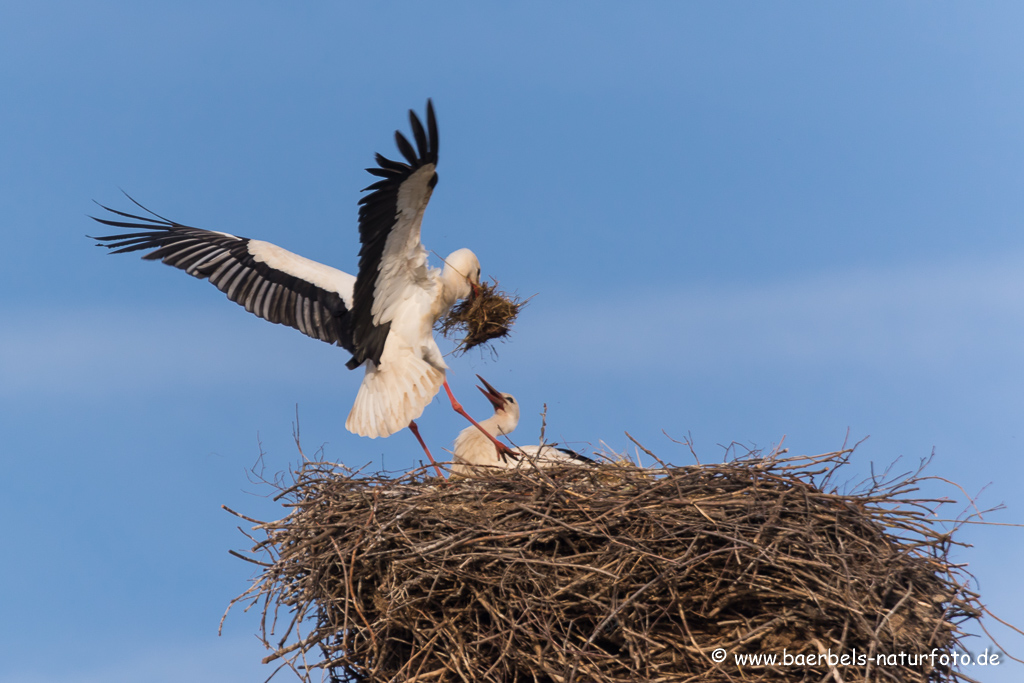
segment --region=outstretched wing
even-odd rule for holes
[[[438,158],[438,131],[432,102],[428,99],[426,113],[426,128],[412,109],[409,113],[415,148],[401,132],[395,132],[396,144],[406,162],[388,159],[380,154],[376,155],[377,167],[366,170],[381,179],[363,190],[370,192],[359,201],[360,262],[354,290],[352,321],[354,352],[348,366],[354,368],[368,359],[379,363],[396,306],[416,289],[429,286],[426,251],[420,241],[420,229],[423,214],[438,178],[435,170]]]
[[[92,217],[106,226],[129,229],[134,232],[96,237],[97,245],[110,249],[112,254],[152,249],[142,258],[162,261],[200,279],[207,279],[232,300],[263,319],[294,328],[310,337],[354,351],[351,330],[351,312],[356,278],[344,272],[302,257],[269,243],[183,225],[154,214],[133,199],[135,203],[153,217],[134,215],[99,205],[107,211],[129,221]]]

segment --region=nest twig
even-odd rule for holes
[[[950,653],[959,648],[964,626],[985,610],[963,569],[949,561],[952,534],[936,529],[930,512],[944,501],[913,499],[920,472],[884,481],[872,478],[856,493],[840,493],[829,482],[850,451],[814,457],[747,458],[722,464],[650,469],[622,466],[496,473],[484,479],[442,483],[419,472],[400,477],[360,476],[338,465],[306,461],[279,495],[292,510],[284,519],[254,525],[262,539],[250,551],[262,571],[248,592],[236,599],[263,607],[262,640],[271,653],[265,661],[283,661],[307,680],[324,677],[334,681],[487,681],[548,683],[798,681],[968,681],[956,668],[931,661],[879,666],[869,662],[836,668],[826,661],[802,666],[735,664],[734,654],[839,654]],[[712,659],[719,647],[729,653],[725,662]]]
[[[497,281],[480,283],[479,290],[469,297],[456,304],[435,326],[436,330],[447,338],[461,336],[455,351],[463,353],[481,344],[508,336],[512,325],[520,310],[526,302],[517,297],[497,290]]]

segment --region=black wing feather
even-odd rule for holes
[[[413,133],[419,157],[423,157],[428,154],[429,148],[426,133],[422,124],[414,111],[410,110],[409,115],[410,123]]]
[[[396,143],[400,152],[406,159],[410,165],[416,165],[419,156],[416,151],[405,136],[400,132],[396,130],[395,135]]]
[[[113,253],[125,253],[148,249],[154,250],[142,256],[148,260],[160,260],[200,279],[208,279],[229,298],[265,320],[294,328],[313,338],[342,347],[353,353],[350,312],[340,294],[328,290],[255,260],[248,248],[249,239],[186,226],[164,218],[146,209],[131,199],[154,218],[131,214],[100,205],[106,211],[131,221],[92,217],[96,221],[107,226],[130,229],[134,232],[94,237],[98,246],[106,247]]]
[[[393,173],[389,177],[396,177],[411,173],[411,170],[408,164],[402,162],[389,159],[378,153],[375,156],[375,160],[381,168],[382,171],[390,171]],[[386,175],[382,173],[380,175]]]
[[[437,123],[432,101],[428,99],[427,108],[427,119],[428,139],[429,143],[428,148],[428,157],[433,157],[436,163],[438,152],[439,137]]]

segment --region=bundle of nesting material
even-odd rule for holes
[[[448,338],[460,336],[456,350],[463,353],[477,346],[496,339],[501,339],[509,335],[511,327],[525,302],[513,295],[508,294],[497,289],[497,282],[489,283],[483,282],[473,294],[452,307],[448,313],[436,323],[435,329]]]
[[[960,648],[965,625],[985,611],[962,568],[950,562],[951,534],[937,529],[929,512],[942,501],[911,499],[920,473],[865,484],[858,493],[841,493],[828,483],[850,452],[811,457],[743,459],[722,464],[650,469],[608,464],[589,468],[501,471],[484,478],[445,482],[417,472],[401,477],[363,476],[336,465],[306,462],[279,495],[292,511],[278,522],[253,522],[259,540],[248,558],[262,568],[251,589],[235,600],[263,607],[262,641],[272,653],[263,660],[290,667],[306,680],[478,682],[797,681],[968,681],[948,657]],[[737,663],[736,656],[776,654],[778,661]],[[932,653],[932,658],[891,659],[898,654]]]

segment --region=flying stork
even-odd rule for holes
[[[100,223],[134,232],[96,237],[97,244],[117,253],[150,250],[142,258],[162,261],[200,279],[207,279],[230,299],[265,320],[295,328],[309,337],[340,346],[352,354],[347,368],[365,367],[365,373],[345,426],[349,431],[372,438],[387,437],[408,425],[441,475],[414,422],[443,385],[455,410],[477,425],[455,399],[445,378],[446,365],[432,332],[434,323],[449,311],[454,303],[471,295],[479,288],[481,268],[477,257],[470,249],[459,249],[444,259],[444,269],[428,268],[427,252],[420,240],[422,216],[437,182],[438,130],[432,101],[427,102],[425,127],[412,109],[409,114],[415,148],[399,130],[394,134],[403,162],[376,155],[377,166],[366,170],[380,179],[365,188],[359,204],[360,268],[355,276],[298,255],[267,242],[183,225],[151,212],[129,197],[148,217],[100,207],[124,219],[92,217]]]
[[[593,465],[595,461],[569,449],[559,448],[549,444],[525,446],[515,446],[510,449],[498,450],[477,428],[470,426],[459,434],[454,443],[454,462],[452,473],[462,475],[485,474],[489,468],[513,469],[531,466],[546,467],[572,465]],[[500,392],[481,377],[476,375],[486,388],[477,387],[494,406],[494,416],[479,422],[480,426],[492,436],[509,435],[517,427],[520,415],[519,405],[511,394]]]

